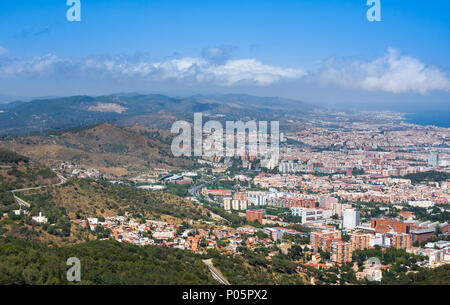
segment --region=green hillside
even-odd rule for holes
[[[81,265],[81,280],[78,284],[93,285],[155,285],[164,284],[168,285],[185,284],[203,285],[216,283],[206,266],[202,262],[199,256],[187,251],[154,246],[143,247],[112,241],[93,241],[73,246],[63,247],[51,247],[41,244],[12,239],[0,239],[0,285],[29,285],[33,284],[50,285],[59,285],[72,284],[66,280],[66,272],[69,268],[66,264],[68,257],[76,257],[80,259]]]

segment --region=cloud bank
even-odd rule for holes
[[[86,58],[78,61],[67,59],[62,59],[52,54],[25,60],[17,59],[10,59],[0,60],[0,77],[34,77],[89,76],[131,79],[135,78],[154,81],[160,81],[173,79],[199,83],[209,83],[222,86],[230,86],[240,84],[246,84],[262,86],[267,86],[285,79],[294,79],[303,76],[306,72],[296,69],[273,66],[265,64],[255,59],[226,60],[221,64],[216,63],[217,56],[211,61],[204,58],[187,57],[167,59],[163,61],[150,61],[146,59],[120,56],[116,57],[98,56]]]
[[[450,90],[450,81],[445,73],[434,67],[427,66],[419,60],[409,56],[403,56],[397,49],[389,48],[385,56],[367,62],[356,60],[345,60],[333,58],[327,61],[324,68],[316,74],[322,83],[337,85],[346,88],[356,88],[368,91],[383,91],[397,94],[402,93],[416,93],[425,94],[431,91],[438,90],[442,90],[446,91]]]
[[[345,88],[354,88],[366,91],[382,91],[396,94],[405,93],[414,93],[425,94],[435,90],[450,91],[450,81],[447,75],[436,67],[428,66],[418,59],[403,55],[397,50],[390,48],[384,56],[368,61],[333,58],[327,60],[321,68],[314,71],[309,71],[293,68],[270,65],[253,58],[245,59],[231,59],[232,47],[220,47],[203,49],[201,57],[185,57],[179,56],[169,57],[159,61],[152,60],[144,56],[92,56],[77,60],[61,58],[53,54],[26,59],[6,57],[7,50],[0,47],[0,69],[0,78],[7,79],[69,79],[73,80],[84,79],[130,81],[169,81],[174,80],[183,85],[199,84],[208,86],[212,85],[228,87],[243,85],[256,86],[270,86],[277,83],[289,80],[298,81],[312,81],[317,83]]]

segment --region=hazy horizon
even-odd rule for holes
[[[434,1],[424,6],[417,2],[405,1],[382,1],[381,22],[369,22],[365,16],[369,8],[364,1],[285,1],[278,3],[271,1],[248,2],[236,1],[219,2],[193,1],[188,3],[176,0],[169,3],[141,1],[128,2],[99,0],[95,1],[81,1],[81,22],[68,22],[66,15],[68,8],[64,1],[51,0],[44,3],[37,1],[1,1],[0,10],[0,95],[26,97],[88,95],[95,96],[123,92],[154,92],[172,96],[200,94],[215,94],[242,93],[259,96],[276,96],[300,100],[313,105],[342,109],[385,110],[405,111],[412,109],[429,110],[447,107],[450,97],[450,39],[450,4],[444,0]]]

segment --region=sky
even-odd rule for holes
[[[149,92],[173,95],[186,95],[200,93],[244,93],[266,96],[280,96],[298,99],[309,103],[331,107],[404,110],[412,108],[449,110],[450,92],[450,0],[421,1],[417,0],[381,0],[381,22],[369,22],[366,15],[371,6],[364,0],[278,0],[274,1],[196,0],[81,0],[81,21],[69,22],[66,15],[69,8],[65,0],[1,0],[0,5],[0,95],[19,97],[60,96],[84,94],[97,95],[124,92]]]

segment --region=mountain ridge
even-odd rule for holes
[[[139,124],[157,128],[168,129],[175,120],[185,120],[192,121],[194,112],[202,112],[205,116],[222,114],[225,120],[254,119],[263,120],[270,120],[274,118],[292,114],[305,115],[320,108],[300,101],[273,97],[259,97],[247,95],[232,94],[226,95],[197,95],[181,98],[167,96],[159,94],[135,95],[131,96],[107,95],[94,97],[85,95],[48,99],[41,99],[28,102],[15,102],[0,106],[0,134],[19,134],[53,129],[58,130],[75,127],[109,122],[124,126]]]

